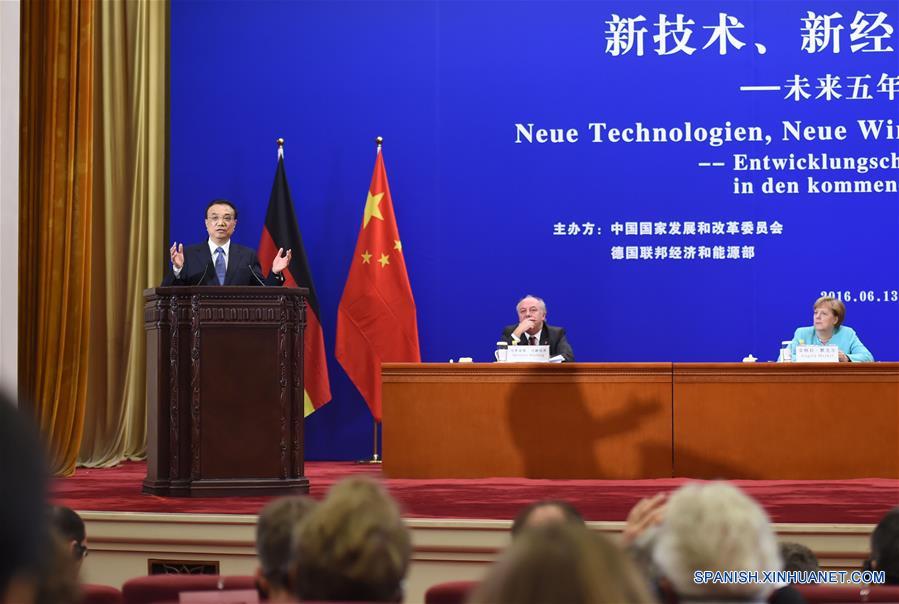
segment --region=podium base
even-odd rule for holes
[[[142,493],[166,497],[205,497],[250,496],[298,495],[305,495],[309,493],[309,480],[305,477],[286,479],[208,479],[167,481],[163,480],[153,481],[145,480],[142,486]]]

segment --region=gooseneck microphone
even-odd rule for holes
[[[207,262],[203,272],[200,278],[194,285],[201,285],[203,282],[210,266],[213,264],[211,260]]]
[[[256,273],[252,265],[253,264],[248,264],[247,266],[254,278],[258,281],[261,286],[266,287],[266,285],[260,278]]]

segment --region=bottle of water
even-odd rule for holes
[[[780,355],[780,362],[792,362],[791,346],[791,341],[782,341],[782,347]]]

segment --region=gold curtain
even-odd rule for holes
[[[96,258],[90,245],[93,203],[92,194],[93,61],[94,57],[93,1],[87,0],[67,2],[22,2],[20,149],[19,362],[20,395],[33,405],[34,413],[49,446],[49,453],[54,472],[65,474],[72,473],[81,441],[87,388],[88,338],[91,272]]]
[[[166,116],[167,2],[156,0],[22,2],[21,174],[19,355],[21,395],[34,402],[35,413],[49,445],[55,473],[71,474],[77,462],[89,466],[111,465],[123,459],[144,456],[146,438],[145,401],[145,350],[142,314],[142,289],[160,283],[164,250]]]
[[[97,118],[95,125],[94,247],[96,260],[91,281],[90,365],[84,436],[78,464],[94,467],[113,465],[122,460],[144,457],[146,447],[145,340],[143,321],[143,289],[160,284],[162,268],[165,183],[167,14],[168,3],[156,0],[102,2],[97,4]]]

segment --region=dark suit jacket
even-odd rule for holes
[[[237,244],[232,241],[229,248],[229,255],[224,285],[258,286],[262,284],[269,286],[279,286],[284,284],[284,277],[270,272],[269,277],[264,277],[256,253],[250,248]],[[208,241],[184,247],[184,264],[178,278],[174,276],[171,263],[161,286],[182,285],[219,285],[209,247]],[[257,276],[252,275],[250,266]]]
[[[539,345],[550,345],[550,357],[562,355],[566,361],[571,362],[575,361],[572,349],[566,337],[566,333],[564,328],[549,325],[544,322]],[[511,333],[517,328],[518,324],[514,324],[506,327],[503,332],[502,339],[512,345]],[[526,333],[522,335],[521,344],[527,344]]]

